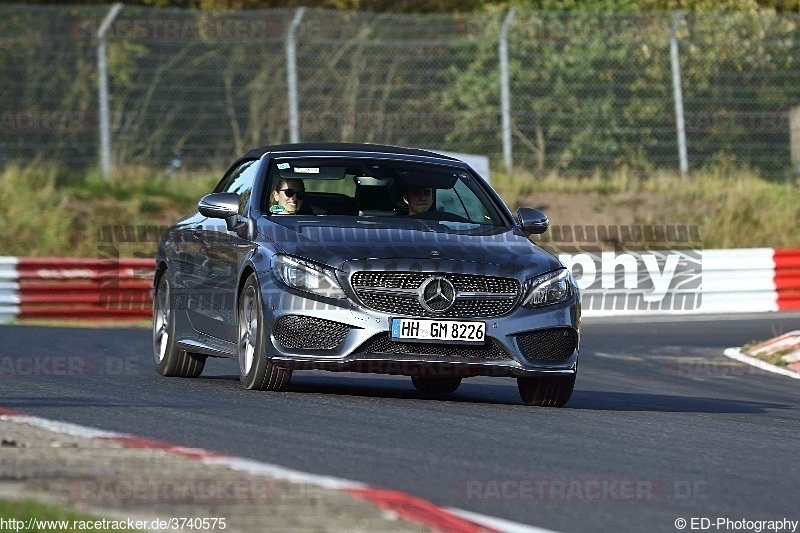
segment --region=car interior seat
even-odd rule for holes
[[[391,199],[390,188],[389,183],[382,183],[386,180],[380,180],[373,178],[359,177],[356,181],[357,183],[354,196],[359,216],[395,216],[396,212]]]

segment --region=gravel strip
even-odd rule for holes
[[[61,505],[101,517],[142,520],[181,518],[225,518],[225,532],[295,531],[322,532],[419,532],[428,530],[339,491],[238,472],[226,467],[205,465],[201,462],[156,449],[126,447],[119,442],[73,436],[41,429],[10,417],[0,417],[0,499],[32,499]],[[217,527],[207,531],[222,531],[217,522]],[[197,532],[197,528],[183,530]]]

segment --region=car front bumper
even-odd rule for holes
[[[486,323],[486,344],[481,346],[470,345],[397,342],[389,338],[391,320],[405,315],[384,313],[363,307],[348,299],[339,304],[324,303],[300,293],[292,293],[268,276],[262,284],[267,347],[266,352],[271,362],[281,367],[299,370],[322,370],[417,376],[466,377],[477,376],[520,377],[542,375],[571,375],[576,372],[580,340],[580,306],[577,294],[568,301],[545,308],[531,309],[518,306],[509,314],[498,317],[463,320],[480,320]]]

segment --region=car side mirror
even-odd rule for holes
[[[549,227],[549,220],[545,213],[537,209],[521,207],[517,212],[517,217],[520,225],[523,230],[531,234],[543,234]]]
[[[228,230],[233,230],[237,224],[240,201],[240,197],[237,193],[225,192],[209,194],[203,197],[198,204],[198,210],[204,216],[216,219],[224,219]]]

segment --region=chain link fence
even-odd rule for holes
[[[505,13],[442,15],[373,14],[315,9],[210,12],[123,6],[104,33],[107,46],[110,155],[113,165],[144,165],[162,168],[220,166],[251,147],[291,140],[290,74],[296,72],[296,135],[302,141],[345,141],[385,143],[488,155],[499,164],[503,153],[499,43]],[[677,39],[689,170],[746,167],[766,177],[782,179],[791,175],[790,110],[800,105],[800,16],[788,14],[687,14],[675,20],[675,13],[624,15],[518,11],[508,27],[509,134],[513,165],[540,173],[581,174],[627,167],[637,172],[679,171],[679,156],[675,95],[670,58],[670,37]],[[98,31],[110,7],[40,7],[0,4],[0,158],[6,162],[52,162],[81,167],[98,167],[102,121],[98,119]]]

